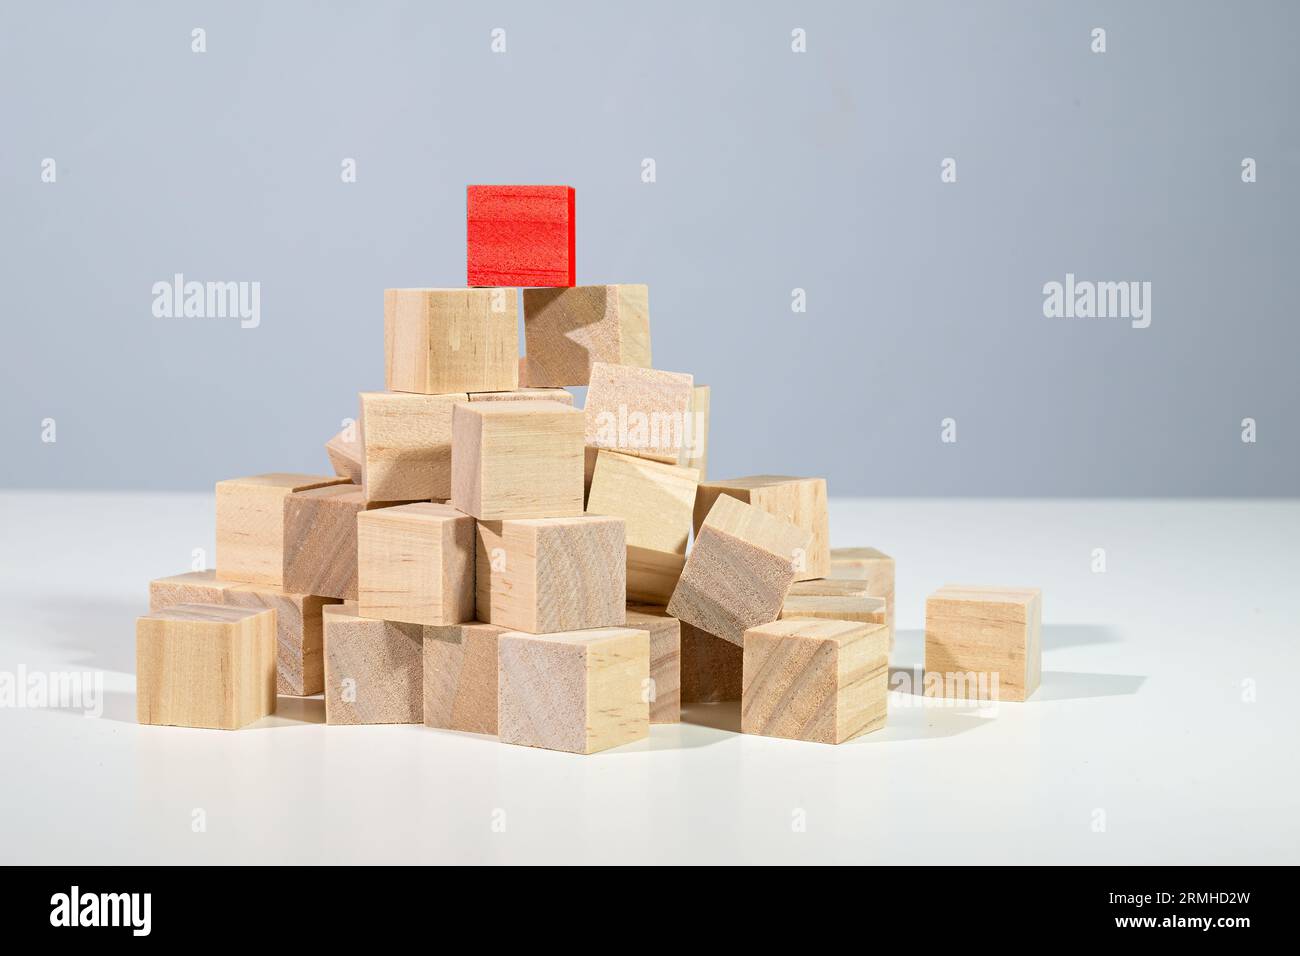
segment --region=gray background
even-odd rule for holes
[[[1298,486],[1296,277],[1300,10],[1286,3],[692,3],[635,4],[6,3],[0,16],[0,272],[4,300],[2,485],[17,487],[201,488],[220,478],[269,470],[328,470],[322,444],[356,408],[356,391],[382,387],[382,288],[465,283],[464,186],[498,182],[568,183],[577,189],[579,283],[648,282],[656,367],[689,372],[713,387],[711,475],[769,472],[827,475],[833,494],[1006,495],[1295,495]],[[244,331],[236,320],[154,319],[151,286],[179,271],[189,279],[261,281],[262,326]],[[1084,279],[1152,281],[1153,321],[1045,319],[1041,286],[1069,271]],[[958,183],[939,183],[939,162],[957,158]],[[491,28],[507,29],[508,53],[489,52]],[[957,419],[958,443],[940,443],[940,419]],[[359,182],[340,183],[342,158],[357,158]],[[1258,419],[1258,444],[1240,442],[1244,416]],[[808,313],[791,314],[791,288],[807,289]],[[1259,182],[1241,183],[1242,157],[1258,160]],[[57,159],[58,183],[40,182],[41,158]],[[1108,53],[1089,51],[1094,26],[1107,28]],[[807,30],[808,53],[790,52],[791,28]],[[208,53],[189,51],[194,26],[207,29]],[[640,182],[641,158],[656,159],[658,182]],[[57,419],[57,443],[39,441],[44,417]]]

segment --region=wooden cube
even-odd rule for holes
[[[362,468],[362,447],[357,426],[353,425],[345,428],[327,442],[325,446],[327,454],[336,475],[345,478],[352,483],[360,485],[363,481]]]
[[[467,286],[562,287],[575,285],[575,195],[573,187],[541,185],[472,185],[467,188]]]
[[[811,532],[811,543],[803,557],[802,566],[796,573],[796,581],[825,577],[830,569],[829,531],[826,483],[824,479],[761,475],[736,479],[701,482],[694,509],[695,528],[697,533],[718,495],[729,495]]]
[[[373,724],[419,724],[423,718],[423,626],[361,617],[353,604],[329,605],[324,614],[326,724],[340,725]]]
[[[572,407],[574,403],[573,395],[569,392],[562,388],[540,387],[536,388],[522,387],[509,391],[478,392],[468,394],[468,401],[472,402],[493,401],[526,401],[530,400],[558,402]]]
[[[357,600],[357,515],[361,512],[382,506],[386,503],[368,501],[360,487],[353,485],[333,485],[289,494],[284,500],[284,586],[288,591],[344,600]]]
[[[627,545],[668,553],[685,554],[691,531],[692,514],[698,483],[697,470],[603,450],[599,450],[587,503],[587,513],[619,516],[627,523]]]
[[[686,555],[629,546],[626,552],[627,598],[629,602],[659,605],[666,605],[670,601],[679,581],[686,562]]]
[[[663,606],[629,604],[626,613],[626,626],[647,631],[649,635],[650,724],[680,722],[681,648],[681,623],[669,615]]]
[[[830,620],[788,619],[748,629],[744,636],[741,728],[744,733],[836,744],[885,726],[888,676],[887,634],[885,625]]]
[[[625,607],[624,522],[620,518],[603,516],[580,516],[567,518],[512,519],[478,523],[476,558],[476,606],[479,620],[515,630],[541,634],[624,624]]]
[[[492,735],[497,734],[497,710],[498,638],[506,629],[491,624],[468,623],[455,625],[425,627],[423,648],[424,724],[430,727]]]
[[[204,604],[180,604],[154,611],[137,620],[137,721],[146,724],[236,730],[276,711],[276,627],[274,611]]]
[[[780,618],[803,618],[838,620],[887,625],[886,599],[874,597],[807,595],[789,594],[786,598],[781,610]]]
[[[832,579],[861,580],[867,585],[867,595],[886,598],[888,612],[888,622],[892,630],[894,626],[895,598],[895,562],[893,558],[874,548],[842,548],[830,550],[831,568],[828,576]]]
[[[339,477],[286,473],[270,473],[216,482],[216,577],[223,580],[279,586],[283,585],[283,499],[290,493],[328,485],[347,483],[347,479]]]
[[[693,377],[688,374],[594,362],[584,408],[586,445],[676,464],[689,444],[687,423],[694,396]]]
[[[471,621],[474,616],[474,520],[445,504],[416,503],[358,513],[358,613],[362,616],[412,624],[445,625]]]
[[[692,400],[687,421],[689,428],[679,458],[679,464],[696,469],[699,473],[701,482],[707,478],[708,436],[711,389],[706,385],[694,385],[692,395]]]
[[[729,495],[719,495],[702,525],[668,607],[668,613],[701,629],[736,644],[742,643],[745,629],[776,620],[795,576],[795,560],[808,552],[812,533]]]
[[[259,610],[269,608],[275,610],[277,693],[290,696],[310,696],[321,692],[323,685],[322,607],[339,602],[334,599],[294,592],[268,585],[251,585],[217,580],[214,570],[186,573],[150,581],[150,610],[155,612],[179,604],[225,605]]]
[[[439,394],[458,392],[509,390],[518,388],[518,316],[517,291],[513,288],[488,289],[389,289],[385,291],[385,387],[391,391]]]
[[[743,655],[741,646],[708,633],[682,621],[680,625],[681,651],[681,700],[682,704],[739,701],[742,695]]]
[[[559,288],[525,289],[524,294],[525,331],[530,384],[536,386],[585,386],[589,384],[592,362],[601,362],[646,368],[651,366],[648,290],[646,285],[625,284]]]
[[[946,585],[927,597],[925,629],[925,696],[1006,701],[1024,701],[1035,691],[1041,680],[1041,590],[1033,588]]]
[[[884,598],[868,596],[836,595],[803,595],[789,594],[783,604],[780,619],[800,618],[850,621],[885,625],[887,630],[888,650],[892,652],[895,645],[894,629],[889,623],[887,603]]]
[[[362,452],[362,484],[367,500],[387,502],[445,500],[451,496],[451,452],[453,408],[468,398],[467,393],[429,395],[392,392],[360,392],[360,429]]]
[[[498,641],[498,732],[501,742],[577,753],[588,754],[648,737],[649,727],[649,633],[643,629],[613,627],[542,635],[507,632]]]
[[[453,416],[452,502],[460,511],[485,521],[517,518],[578,516],[583,512],[582,472],[583,468],[582,413],[571,407],[548,401],[504,401],[457,404]]]

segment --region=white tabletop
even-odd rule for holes
[[[1295,501],[1010,501],[834,500],[831,515],[834,546],[877,545],[897,558],[898,640],[893,664],[901,671],[921,665],[924,595],[948,582],[1039,586],[1044,594],[1043,685],[1030,701],[985,711],[891,692],[887,728],[838,747],[739,735],[737,705],[690,706],[681,725],[654,726],[648,741],[587,757],[501,745],[496,740],[417,727],[326,727],[321,699],[281,698],[278,714],[238,733],[139,726],[134,721],[134,617],[146,610],[149,579],[189,570],[195,547],[212,554],[212,496],[195,494],[1,494],[0,680],[82,671],[103,673],[102,717],[90,719],[71,709],[0,707],[0,752],[5,810],[0,815],[0,863],[428,862],[1300,863],[1295,672],[1300,661],[1300,504]],[[1105,549],[1106,572],[1092,571],[1097,548]]]

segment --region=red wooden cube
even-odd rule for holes
[[[467,285],[494,287],[571,287],[575,285],[575,192],[569,186],[505,185],[500,186],[472,185],[467,188]]]

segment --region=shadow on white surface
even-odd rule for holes
[[[1131,675],[1045,670],[1039,687],[1026,704],[1041,701],[1071,700],[1133,695],[1137,694],[1147,678],[1142,675]]]
[[[1040,701],[1069,700],[1132,695],[1137,694],[1147,677],[1141,675],[1132,675],[1050,670],[1044,669],[1039,687],[1026,702],[1006,702],[1008,706],[1028,706]],[[924,675],[922,667],[890,667],[889,686],[890,692],[917,698],[924,698]]]
[[[990,719],[975,715],[976,708],[925,707],[914,705],[903,707],[890,706],[885,726],[879,730],[864,734],[845,742],[842,746],[947,738],[956,736],[990,725]]]
[[[249,730],[281,728],[302,725],[324,724],[326,717],[323,697],[318,696],[305,698],[278,696],[276,713],[240,729]],[[136,697],[134,693],[119,691],[104,691],[103,696],[103,708],[102,719],[120,723],[137,724]],[[81,716],[78,711],[56,711]]]
[[[147,595],[138,602],[113,599],[95,599],[65,598],[44,603],[39,608],[39,631],[46,635],[51,646],[63,652],[68,665],[134,675],[136,664],[136,618],[149,612]]]

